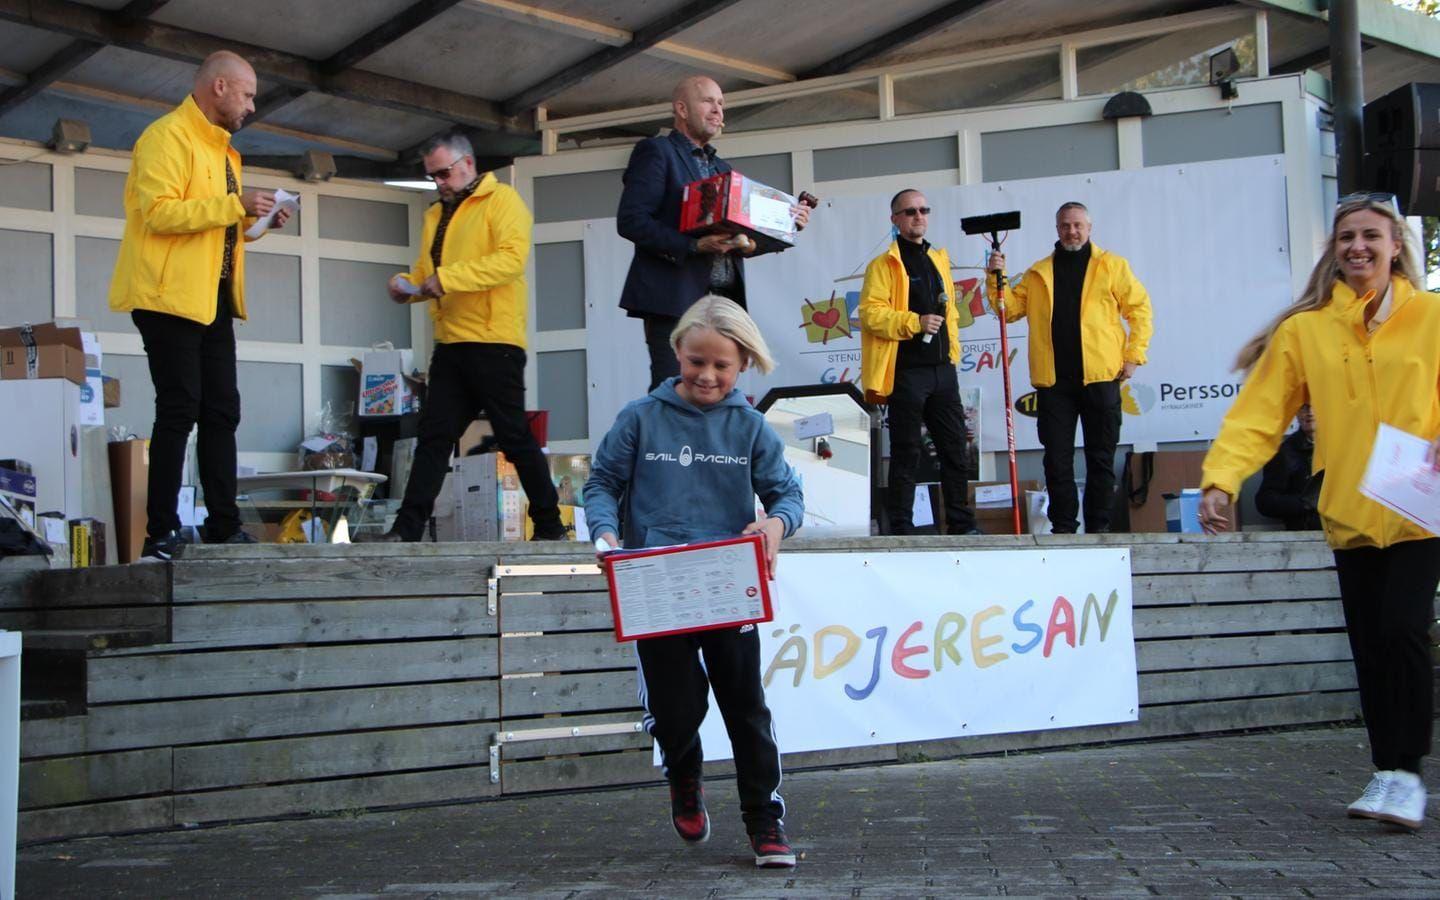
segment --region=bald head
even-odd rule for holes
[[[246,116],[254,112],[254,100],[257,88],[256,74],[250,64],[239,55],[229,51],[217,51],[206,58],[196,73],[193,91],[195,102],[211,123],[223,127],[232,132],[239,130]]]
[[[724,97],[719,85],[712,79],[706,76],[697,75],[688,77],[677,83],[672,93],[673,127],[700,146],[707,144],[721,133],[724,123]]]

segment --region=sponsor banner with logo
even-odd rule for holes
[[[774,596],[775,620],[759,624],[763,683],[782,753],[1136,721],[1138,705],[1128,548],[1102,549],[951,553],[931,552],[782,554]],[[713,693],[701,734],[706,759],[730,758],[730,745]]]
[[[969,306],[977,321],[961,332],[960,382],[982,391],[982,450],[1002,450],[1006,444],[998,319],[990,312],[979,291],[989,241],[961,233],[960,217],[1019,209],[1024,227],[1010,234],[1003,248],[1014,276],[1054,249],[1054,212],[1063,201],[1079,200],[1091,210],[1094,242],[1127,258],[1152,297],[1155,325],[1149,360],[1123,389],[1122,442],[1212,439],[1241,382],[1230,366],[1240,345],[1292,299],[1283,157],[1264,157],[989,184],[925,189],[932,211],[928,240],[949,250],[961,306]],[[793,249],[746,262],[748,302],[779,364],[772,374],[745,373],[739,386],[757,399],[771,386],[859,380],[860,347],[857,309],[863,269],[889,242],[888,194],[838,198],[822,203]],[[648,383],[648,359],[639,320],[626,318],[616,305],[633,250],[608,219],[588,222],[584,229],[591,442],[605,434],[622,404],[642,395]],[[1021,449],[1038,448],[1027,349],[1028,321],[1020,320],[1009,328],[1017,442]]]

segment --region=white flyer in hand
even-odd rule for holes
[[[415,296],[421,294],[421,287],[413,283],[404,273],[397,275],[394,279],[394,283],[400,292],[410,296]]]
[[[1360,488],[1362,494],[1440,536],[1440,476],[1426,460],[1429,441],[1382,422],[1378,429],[1370,458]]]
[[[271,212],[259,218],[245,233],[247,238],[252,239],[258,238],[267,230],[272,227],[276,214],[282,209],[288,210],[292,216],[299,210],[300,202],[300,196],[289,192],[283,189],[276,189],[274,196],[274,205]]]

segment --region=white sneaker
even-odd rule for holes
[[[1377,818],[1394,772],[1386,770],[1375,772],[1370,781],[1358,799],[1347,807],[1347,815],[1352,818]]]
[[[1374,818],[1413,829],[1418,829],[1423,825],[1427,794],[1424,784],[1418,774],[1396,769],[1392,774],[1379,809]]]

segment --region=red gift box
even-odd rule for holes
[[[762,251],[782,250],[794,245],[796,233],[792,209],[798,205],[797,198],[733,171],[687,184],[683,195],[679,230],[684,234],[699,235],[716,233],[745,234],[753,239]]]

